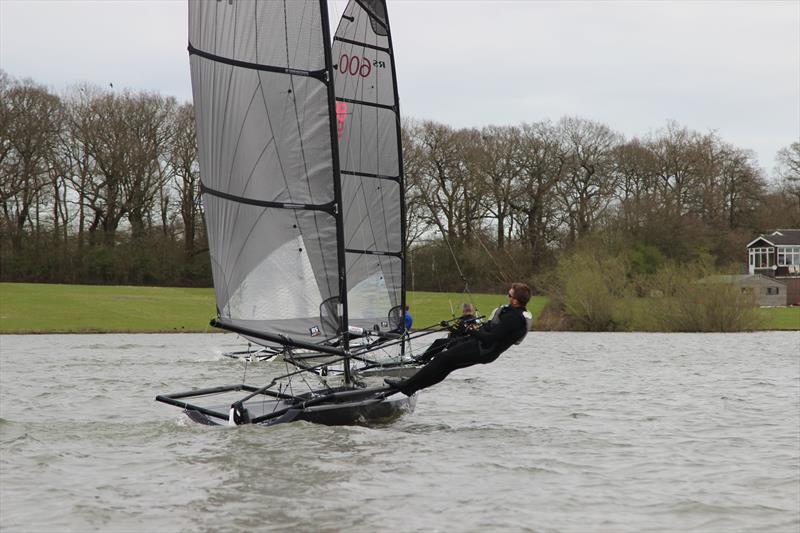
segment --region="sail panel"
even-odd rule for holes
[[[189,32],[192,78],[201,178],[206,192],[203,199],[218,310],[231,324],[261,331],[306,336],[335,336],[338,320],[332,311],[339,297],[339,285],[333,156],[328,90],[325,80],[325,47],[320,0],[283,2],[238,0],[189,3]]]
[[[385,322],[390,313],[391,309],[401,305],[398,291],[393,288],[401,285],[402,270],[401,259],[397,257],[347,253],[347,259],[348,281],[352,284],[348,286],[348,316],[350,324],[370,329],[377,323],[381,327],[381,322]],[[386,326],[380,328],[385,330]]]
[[[235,325],[263,330],[298,335],[311,335],[314,327],[319,328],[326,337],[336,335],[336,323],[326,323],[321,317],[323,302],[338,296],[338,282],[336,276],[319,284],[317,270],[336,270],[336,230],[332,215],[325,212],[268,208],[240,203],[206,194],[204,198],[204,209],[207,222],[217,305],[221,316],[228,319]],[[231,227],[237,227],[237,232],[227,231]]]
[[[347,115],[344,121],[344,132],[340,139],[340,165],[343,172],[360,172],[399,179],[399,158],[396,119],[395,111],[343,102],[347,105],[346,110]],[[394,198],[393,202],[399,205],[399,198]]]
[[[391,107],[395,102],[392,79],[391,64],[391,57],[386,51],[369,48],[352,42],[335,41],[333,59],[334,65],[334,78],[337,85],[337,97],[368,102],[374,104]]]
[[[383,179],[367,178],[342,174],[343,195],[350,199],[345,209],[345,248],[385,253],[402,254],[401,216],[399,205],[388,203],[389,199],[396,198],[400,193],[399,182]],[[352,276],[348,272],[348,279]]]
[[[331,150],[326,86],[317,79],[254,70],[223,64],[196,55],[191,58],[193,85],[198,87],[194,99],[196,109],[212,111],[198,113],[198,144],[209,149],[201,149],[199,154],[204,184],[212,189],[254,200],[322,204],[333,201]]]
[[[345,9],[334,38],[332,51],[333,59],[342,190],[348,295],[348,316],[350,323],[368,327],[385,323],[390,310],[403,303],[403,198],[399,133],[399,118],[391,43],[384,0],[351,0]]]
[[[350,0],[345,8],[335,35],[336,38],[358,41],[372,47],[390,49],[390,40],[386,28],[387,22],[386,15],[385,0]],[[334,58],[339,57],[334,53]]]
[[[216,1],[197,0],[189,2],[189,42],[193,47],[208,53],[234,60],[262,65],[305,70],[321,70],[325,69],[322,26],[322,18],[319,0],[292,0],[287,2],[254,0]]]

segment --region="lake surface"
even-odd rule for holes
[[[706,334],[588,334],[534,332],[492,364],[457,371],[441,384],[419,394],[416,411],[384,427],[328,427],[299,422],[271,427],[209,427],[192,424],[178,409],[152,401],[156,394],[241,382],[245,363],[221,357],[223,351],[242,348],[233,335],[82,335],[0,336],[0,528],[4,531],[418,531],[711,531],[798,531],[800,527],[800,333]],[[273,363],[247,367],[247,382],[261,385]]]

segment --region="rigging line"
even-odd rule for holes
[[[508,281],[510,278],[502,269],[492,253],[488,249],[480,237],[479,232],[476,232],[475,235],[479,243],[486,252],[489,257],[495,265],[499,273],[501,274],[502,278],[497,281],[503,282]]]
[[[292,381],[290,377],[287,381],[287,385],[286,385],[290,392],[288,393],[292,396],[295,396],[294,391],[292,385]],[[288,363],[284,358],[285,371],[287,372],[287,376],[288,376],[292,375],[289,372]]]
[[[447,236],[445,231],[441,230],[440,231],[454,261],[456,267],[459,273],[461,279],[467,284],[467,280],[462,271],[460,265],[452,247]]]

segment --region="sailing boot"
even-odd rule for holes
[[[404,379],[394,378],[385,378],[384,381],[385,384],[394,389],[401,389],[405,381]]]

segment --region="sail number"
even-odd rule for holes
[[[347,54],[341,54],[338,65],[338,69],[341,74],[348,74],[352,76],[359,76],[365,78],[371,74],[373,66],[380,68],[385,68],[385,61],[371,60],[369,58],[362,56],[350,56]]]

